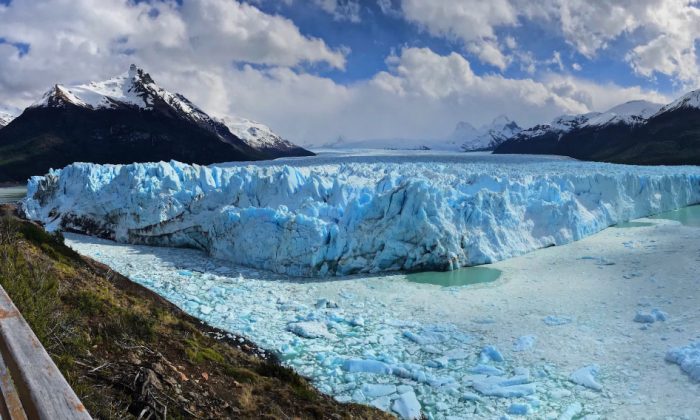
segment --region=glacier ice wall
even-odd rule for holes
[[[539,248],[568,243],[594,233],[616,223],[700,202],[700,167],[642,167],[559,160],[508,163],[493,161],[457,162],[355,160],[343,163],[247,165],[227,167],[205,167],[169,162],[122,165],[75,164],[30,180],[23,210],[28,217],[48,225],[101,236],[124,242],[156,245],[194,247],[239,264],[295,276],[318,276],[403,270],[443,270],[498,261]]]

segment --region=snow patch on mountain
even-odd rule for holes
[[[700,202],[700,167],[641,167],[560,160],[487,156],[470,160],[453,156],[426,161],[396,158],[386,163],[370,157],[319,164],[310,162],[284,165],[239,165],[228,167],[205,167],[169,162],[123,165],[99,165],[79,163],[30,180],[23,208],[28,217],[49,225],[106,236],[122,242],[195,247],[236,263],[295,276],[319,276],[402,270],[444,270],[497,261],[547,246],[564,244],[585,237],[616,223],[669,210]]]
[[[581,126],[602,126],[620,123],[630,125],[636,125],[644,122],[650,117],[658,112],[662,108],[662,104],[641,100],[635,100],[618,105],[596,116],[591,118]]]
[[[458,144],[459,148],[464,151],[468,151],[489,150],[493,149],[508,139],[519,133],[522,129],[517,123],[511,120],[506,115],[501,115],[493,120],[490,124],[485,125],[477,129],[467,122],[459,122],[449,139]]]
[[[0,112],[0,128],[7,126],[15,117],[14,115],[1,111]]]
[[[297,146],[273,132],[268,126],[245,118],[237,117],[224,117],[221,120],[232,133],[252,147],[258,149],[280,149],[295,148]]]
[[[665,113],[671,111],[683,108],[693,108],[700,109],[700,89],[698,89],[687,93],[671,103],[664,106],[658,111],[657,115]]]
[[[210,117],[186,98],[180,94],[170,92],[157,85],[147,72],[132,64],[127,72],[105,81],[95,82],[73,86],[56,85],[43,96],[41,100],[31,105],[31,107],[40,107],[63,106],[70,104],[91,109],[111,109],[128,106],[144,109],[152,109],[159,102],[167,104],[193,119],[200,121],[209,121]]]

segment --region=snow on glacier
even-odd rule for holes
[[[204,167],[173,162],[115,165],[75,164],[29,181],[28,195],[22,206],[27,216],[50,226],[98,234],[123,242],[196,248],[235,263],[294,276],[319,276],[404,270],[443,270],[498,261],[546,246],[568,244],[614,224],[700,202],[700,167],[643,167],[582,162],[552,158],[482,156],[477,158],[447,155],[440,157],[324,159]]]

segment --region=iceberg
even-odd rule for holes
[[[489,156],[471,159],[447,155],[432,158],[372,157],[289,161],[208,167],[171,162],[107,165],[78,163],[30,179],[22,210],[29,218],[46,224],[49,229],[60,228],[104,237],[125,243],[196,248],[233,263],[292,276],[311,277],[394,271],[445,270],[494,262],[545,247],[565,244],[585,237],[617,223],[683,207],[700,202],[700,167],[645,167],[583,162],[552,158]]]

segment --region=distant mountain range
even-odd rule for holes
[[[0,129],[0,182],[25,181],[29,176],[45,174],[49,168],[59,168],[76,161],[99,163],[123,163],[176,160],[189,163],[207,164],[226,161],[270,159],[285,156],[306,156],[312,153],[281,138],[264,125],[240,118],[219,120],[208,115],[182,95],[169,92],[157,85],[148,73],[133,65],[126,73],[105,81],[73,86],[55,85],[39,100],[14,119],[0,117],[0,126],[7,119],[6,126]]]
[[[522,129],[516,122],[511,120],[506,115],[502,115],[494,119],[490,124],[476,128],[467,122],[459,122],[449,139],[452,144],[456,144],[461,151],[477,151],[492,150],[505,141],[520,132]]]
[[[592,113],[560,117],[548,124],[537,125],[522,131],[495,148],[495,153],[550,154],[569,156],[577,159],[632,164],[700,164],[700,89],[687,94],[666,106],[645,101],[633,101],[622,104],[602,113]]]
[[[467,122],[459,122],[451,134],[447,138],[429,139],[411,139],[401,138],[354,140],[339,139],[335,142],[323,145],[322,148],[352,149],[376,149],[409,150],[468,151],[485,151],[492,150],[504,141],[521,131],[520,125],[503,115],[496,118],[490,123],[477,128]]]

